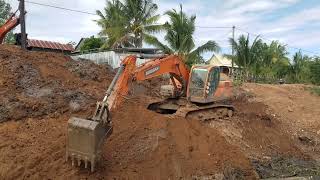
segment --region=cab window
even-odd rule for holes
[[[210,71],[209,76],[208,82],[209,90],[208,96],[212,96],[216,90],[219,84],[220,74],[220,69],[217,67],[214,68]]]
[[[204,95],[207,75],[208,75],[208,70],[206,69],[200,69],[194,68],[192,71],[191,76],[191,80],[189,86],[189,91],[191,95],[191,96],[198,97],[203,97]]]

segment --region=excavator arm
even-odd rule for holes
[[[119,71],[123,71],[119,77],[115,86],[112,96],[108,97],[108,103],[110,112],[111,111],[116,108],[120,105],[130,89],[130,85],[134,81],[143,81],[164,75],[165,74],[169,74],[175,89],[176,95],[177,97],[186,93],[186,89],[189,77],[189,69],[179,57],[175,55],[172,55],[161,58],[154,59],[143,64],[138,67],[136,65],[136,56],[129,56],[123,60]],[[124,68],[124,70],[120,69]]]
[[[145,63],[138,67],[136,65],[137,56],[129,56],[124,59],[121,64],[102,101],[97,103],[97,107],[91,119],[84,119],[73,117],[68,120],[68,131],[66,153],[67,161],[70,157],[72,161],[72,165],[74,165],[74,161],[77,161],[80,167],[82,160],[84,163],[86,168],[89,161],[91,166],[91,171],[94,171],[94,166],[96,161],[101,158],[102,147],[104,140],[112,133],[112,124],[110,112],[112,113],[121,104],[131,88],[130,85],[134,81],[142,81],[161,76],[165,74],[169,74],[174,85],[177,95],[183,95],[186,91],[187,84],[189,77],[189,70],[180,58],[174,55],[172,55],[161,58],[154,59]],[[177,83],[178,83],[182,86],[178,87]]]
[[[19,18],[15,16],[15,12],[14,14],[12,14],[8,20],[1,26],[0,27],[0,44],[2,44],[7,33],[11,31],[13,29],[18,25],[19,25]]]

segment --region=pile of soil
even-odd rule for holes
[[[18,120],[32,117],[33,118],[48,116],[53,117],[58,117],[62,114],[70,112],[87,111],[88,105],[92,105],[97,99],[101,97],[107,84],[111,81],[114,73],[106,66],[99,66],[89,61],[76,62],[65,56],[53,53],[31,52],[25,52],[13,46],[0,46],[0,70],[1,74],[0,79],[0,122],[11,120]]]
[[[77,176],[82,177],[121,177],[175,178],[207,175],[223,172],[224,168],[228,166],[243,172],[242,177],[254,177],[254,172],[249,160],[237,147],[230,144],[212,128],[206,128],[196,121],[190,121],[172,116],[164,116],[147,110],[147,97],[157,96],[159,92],[151,89],[156,86],[167,80],[161,78],[144,82],[139,86],[134,87],[131,96],[113,115],[114,127],[114,133],[105,144],[104,159],[93,174],[85,169],[71,167],[71,163],[65,162],[65,142],[67,121],[71,115],[85,117],[89,116],[95,105],[95,101],[101,98],[107,86],[110,82],[114,74],[108,67],[96,65],[88,61],[74,61],[67,57],[59,54],[38,52],[25,52],[15,47],[9,46],[0,46],[1,79],[1,121],[10,121],[1,124],[0,131],[0,178],[64,178]]]
[[[233,117],[225,120],[201,123],[195,119],[188,120],[174,115],[165,115],[147,110],[149,103],[159,99],[157,90],[166,80],[161,78],[144,82],[139,85],[135,85],[123,104],[116,111],[112,112],[114,131],[104,145],[103,150],[103,158],[94,173],[82,167],[72,167],[70,162],[65,162],[65,147],[67,120],[72,116],[87,118],[95,107],[95,102],[102,97],[114,74],[110,68],[85,61],[74,61],[65,56],[52,53],[30,52],[25,52],[11,46],[0,46],[0,62],[1,66],[0,87],[1,114],[0,135],[0,179],[68,179],[72,178],[105,179],[229,179],[256,179],[260,177],[272,177],[262,169],[267,169],[263,162],[253,160],[285,155],[304,159],[308,162],[308,157],[296,146],[296,142],[283,130],[282,121],[275,116],[268,106],[260,102],[253,102],[251,97],[239,95],[233,103],[237,109]]]

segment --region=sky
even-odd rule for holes
[[[196,45],[201,45],[210,40],[216,41],[222,48],[222,53],[230,53],[231,49],[228,40],[232,35],[232,26],[236,26],[235,35],[236,39],[239,35],[250,33],[250,37],[254,38],[258,33],[267,43],[271,40],[277,40],[284,44],[288,44],[288,51],[292,54],[300,49],[307,55],[320,55],[320,0],[153,0],[159,6],[158,13],[163,15],[158,23],[166,22],[169,18],[162,14],[173,8],[179,9],[179,4],[183,4],[183,10],[189,15],[196,15],[196,29],[195,36]],[[26,3],[26,10],[27,12],[26,23],[28,38],[55,41],[66,43],[72,41],[77,43],[82,37],[88,37],[92,35],[97,35],[101,28],[93,21],[99,17],[92,15],[72,12]],[[106,4],[104,0],[28,0],[30,1],[95,13],[96,10],[102,10]],[[18,9],[18,0],[4,0],[11,4],[13,10]],[[209,27],[228,27],[226,28],[207,28]],[[161,33],[158,38],[162,39]]]

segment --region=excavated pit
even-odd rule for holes
[[[167,105],[167,101],[163,101],[161,102],[157,102],[149,104],[147,108],[148,110],[153,111],[160,114],[175,114],[177,111],[179,107],[178,105],[173,105],[175,104],[169,103]]]

